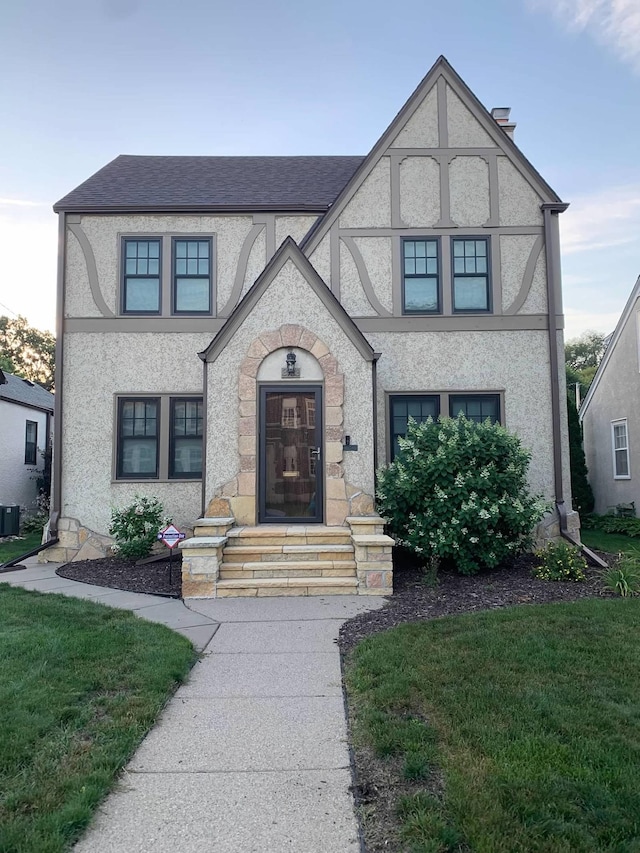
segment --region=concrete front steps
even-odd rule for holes
[[[300,525],[275,524],[256,527],[236,526],[233,517],[204,517],[194,523],[194,537],[179,543],[182,554],[182,598],[333,595],[346,594],[387,595],[392,593],[392,539],[383,533],[384,521],[378,516],[347,517],[348,526]]]
[[[217,587],[217,597],[345,594],[356,594],[358,585],[354,548],[348,528],[334,528],[317,525],[267,525],[260,527],[236,527],[227,532],[228,541],[224,550]]]

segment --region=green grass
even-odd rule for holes
[[[640,599],[623,600],[585,600],[577,603],[522,607],[407,625],[364,640],[347,660],[346,677],[355,743],[369,745],[380,758],[390,756],[404,768],[404,778],[425,780],[397,802],[404,847],[393,848],[425,853],[462,850],[483,853],[578,853],[596,851],[631,853],[640,849]],[[432,784],[434,772],[444,777],[444,796]]]
[[[80,834],[116,776],[156,718],[171,692],[186,676],[196,656],[189,640],[160,625],[150,623],[129,613],[80,600],[30,592],[0,584],[0,820],[0,852],[5,853],[56,853],[67,849]]]
[[[42,531],[37,531],[25,535],[19,539],[5,542],[4,538],[0,538],[0,565],[32,550],[40,545],[42,537]]]
[[[640,551],[640,539],[627,536],[623,534],[613,533],[608,533],[600,530],[582,529],[580,534],[582,542],[590,548],[614,554],[627,551]]]

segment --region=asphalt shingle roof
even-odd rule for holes
[[[269,156],[265,157],[151,156],[121,155],[105,166],[54,205],[56,211],[84,212],[114,210],[198,210],[235,209],[284,211],[325,210],[330,206],[365,158],[354,156]]]
[[[20,377],[0,371],[0,399],[27,405],[52,412],[54,408],[54,395],[37,384],[28,381]],[[3,376],[6,381],[2,382]]]

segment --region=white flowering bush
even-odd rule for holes
[[[115,537],[116,543],[112,550],[119,555],[128,559],[140,559],[149,555],[154,544],[157,540],[157,535],[163,525],[163,505],[155,498],[149,498],[141,496],[135,496],[133,504],[120,509],[112,508],[109,532]]]
[[[380,512],[389,522],[390,531],[397,541],[428,561],[449,559],[462,574],[474,574],[483,568],[492,568],[531,545],[531,532],[547,508],[543,501],[529,493],[526,478],[530,455],[520,444],[519,439],[498,424],[471,422],[461,415],[455,419],[444,418],[435,423],[431,418],[420,424],[410,419],[406,437],[399,439],[400,450],[392,464],[378,472],[377,500]]]

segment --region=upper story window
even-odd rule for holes
[[[123,301],[123,313],[150,314],[159,314],[161,309],[161,239],[136,239],[124,238]]]
[[[209,314],[211,310],[211,239],[183,239],[173,238],[173,296],[172,301],[174,313],[202,313]]]
[[[121,313],[127,315],[165,317],[212,316],[215,312],[215,236],[152,234],[147,236],[128,235],[121,238],[121,294],[120,299]]]
[[[37,463],[37,436],[38,426],[37,422],[26,420],[25,443],[25,464],[34,465]]]
[[[455,239],[455,237],[452,241],[453,293],[453,310],[457,312],[490,311],[489,273],[488,254],[488,238]]]
[[[437,238],[430,239],[402,239],[403,287],[403,313],[407,314],[440,313],[440,279],[439,242]]]
[[[627,423],[626,419],[611,422],[612,433],[613,459],[614,478],[619,479],[630,479],[630,472],[629,449]]]

